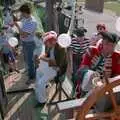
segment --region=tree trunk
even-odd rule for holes
[[[46,0],[46,9],[47,17],[48,31],[53,30],[57,32],[58,33],[59,32],[58,29],[58,18],[56,9],[54,7],[55,3],[56,5],[56,0]]]
[[[85,7],[89,10],[91,10],[97,12],[103,12],[104,6],[104,0],[86,0]]]

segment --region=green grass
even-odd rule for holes
[[[108,9],[118,14],[119,16],[120,14],[120,2],[116,2],[118,1],[114,2],[105,2],[104,7],[106,9]]]
[[[107,9],[112,11],[118,14],[119,16],[120,14],[120,2],[119,2],[116,0],[105,0],[106,2],[104,4],[104,9]],[[79,0],[77,1],[84,2],[85,2],[85,0]]]

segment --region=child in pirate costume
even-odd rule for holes
[[[55,71],[56,69],[57,75],[55,76],[57,76],[55,80],[57,81],[55,82],[60,82],[56,80],[59,80],[59,76],[65,75],[64,74],[66,71],[67,64],[66,57],[65,49],[61,48],[57,43],[57,36],[56,32],[52,31],[49,32],[45,33],[43,36],[43,41],[45,45],[46,48],[45,55],[39,56],[39,58],[41,61],[39,62],[43,61],[47,62],[50,68],[51,66]],[[46,91],[46,87],[50,79],[41,79],[40,77],[38,87],[39,87],[39,91],[41,92],[39,96],[38,95],[39,99],[39,105],[44,105],[45,101],[46,103],[47,98]],[[37,73],[40,71],[38,71],[37,70],[36,75],[40,73]],[[49,74],[48,77],[50,78]],[[36,92],[37,94],[37,89]]]
[[[68,68],[69,72],[73,74],[74,77],[74,75],[78,69],[79,68],[79,64],[81,63],[83,53],[84,53],[90,44],[90,40],[89,39],[85,37],[85,33],[88,31],[86,29],[82,27],[83,28],[81,28],[74,30],[74,34],[76,35],[72,40],[72,42],[69,48],[68,49],[69,53],[69,57],[70,59],[68,63],[69,63],[68,66]]]
[[[89,47],[89,48],[84,55],[78,71],[77,74],[77,79],[76,84],[77,90],[76,88],[77,96],[78,97],[80,97],[81,91],[83,91],[87,92],[91,89],[93,88],[91,75],[92,72],[96,72],[98,76],[102,79],[104,78],[104,73],[107,77],[108,78],[113,77],[120,74],[120,52],[118,52],[114,50],[116,45],[119,40],[117,35],[114,33],[106,32],[102,32],[100,33],[102,37],[102,43],[98,46],[100,47]]]
[[[104,23],[100,23],[96,25],[97,32],[95,34],[94,32],[91,38],[91,43],[89,44],[93,46],[97,45],[98,46],[100,44],[101,40],[100,41],[101,37],[100,33],[102,32],[106,32],[107,30],[106,25]]]

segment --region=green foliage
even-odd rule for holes
[[[0,5],[0,29],[1,29],[3,22],[3,18],[2,11],[2,7]]]

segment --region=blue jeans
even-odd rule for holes
[[[76,73],[79,68],[82,58],[79,54],[75,54],[77,55],[73,55],[73,74],[77,74]]]
[[[35,68],[34,64],[33,53],[35,48],[35,44],[32,40],[32,42],[26,42],[22,41],[23,51],[25,63],[27,67],[28,71],[28,75],[29,79],[31,79],[35,78]]]

